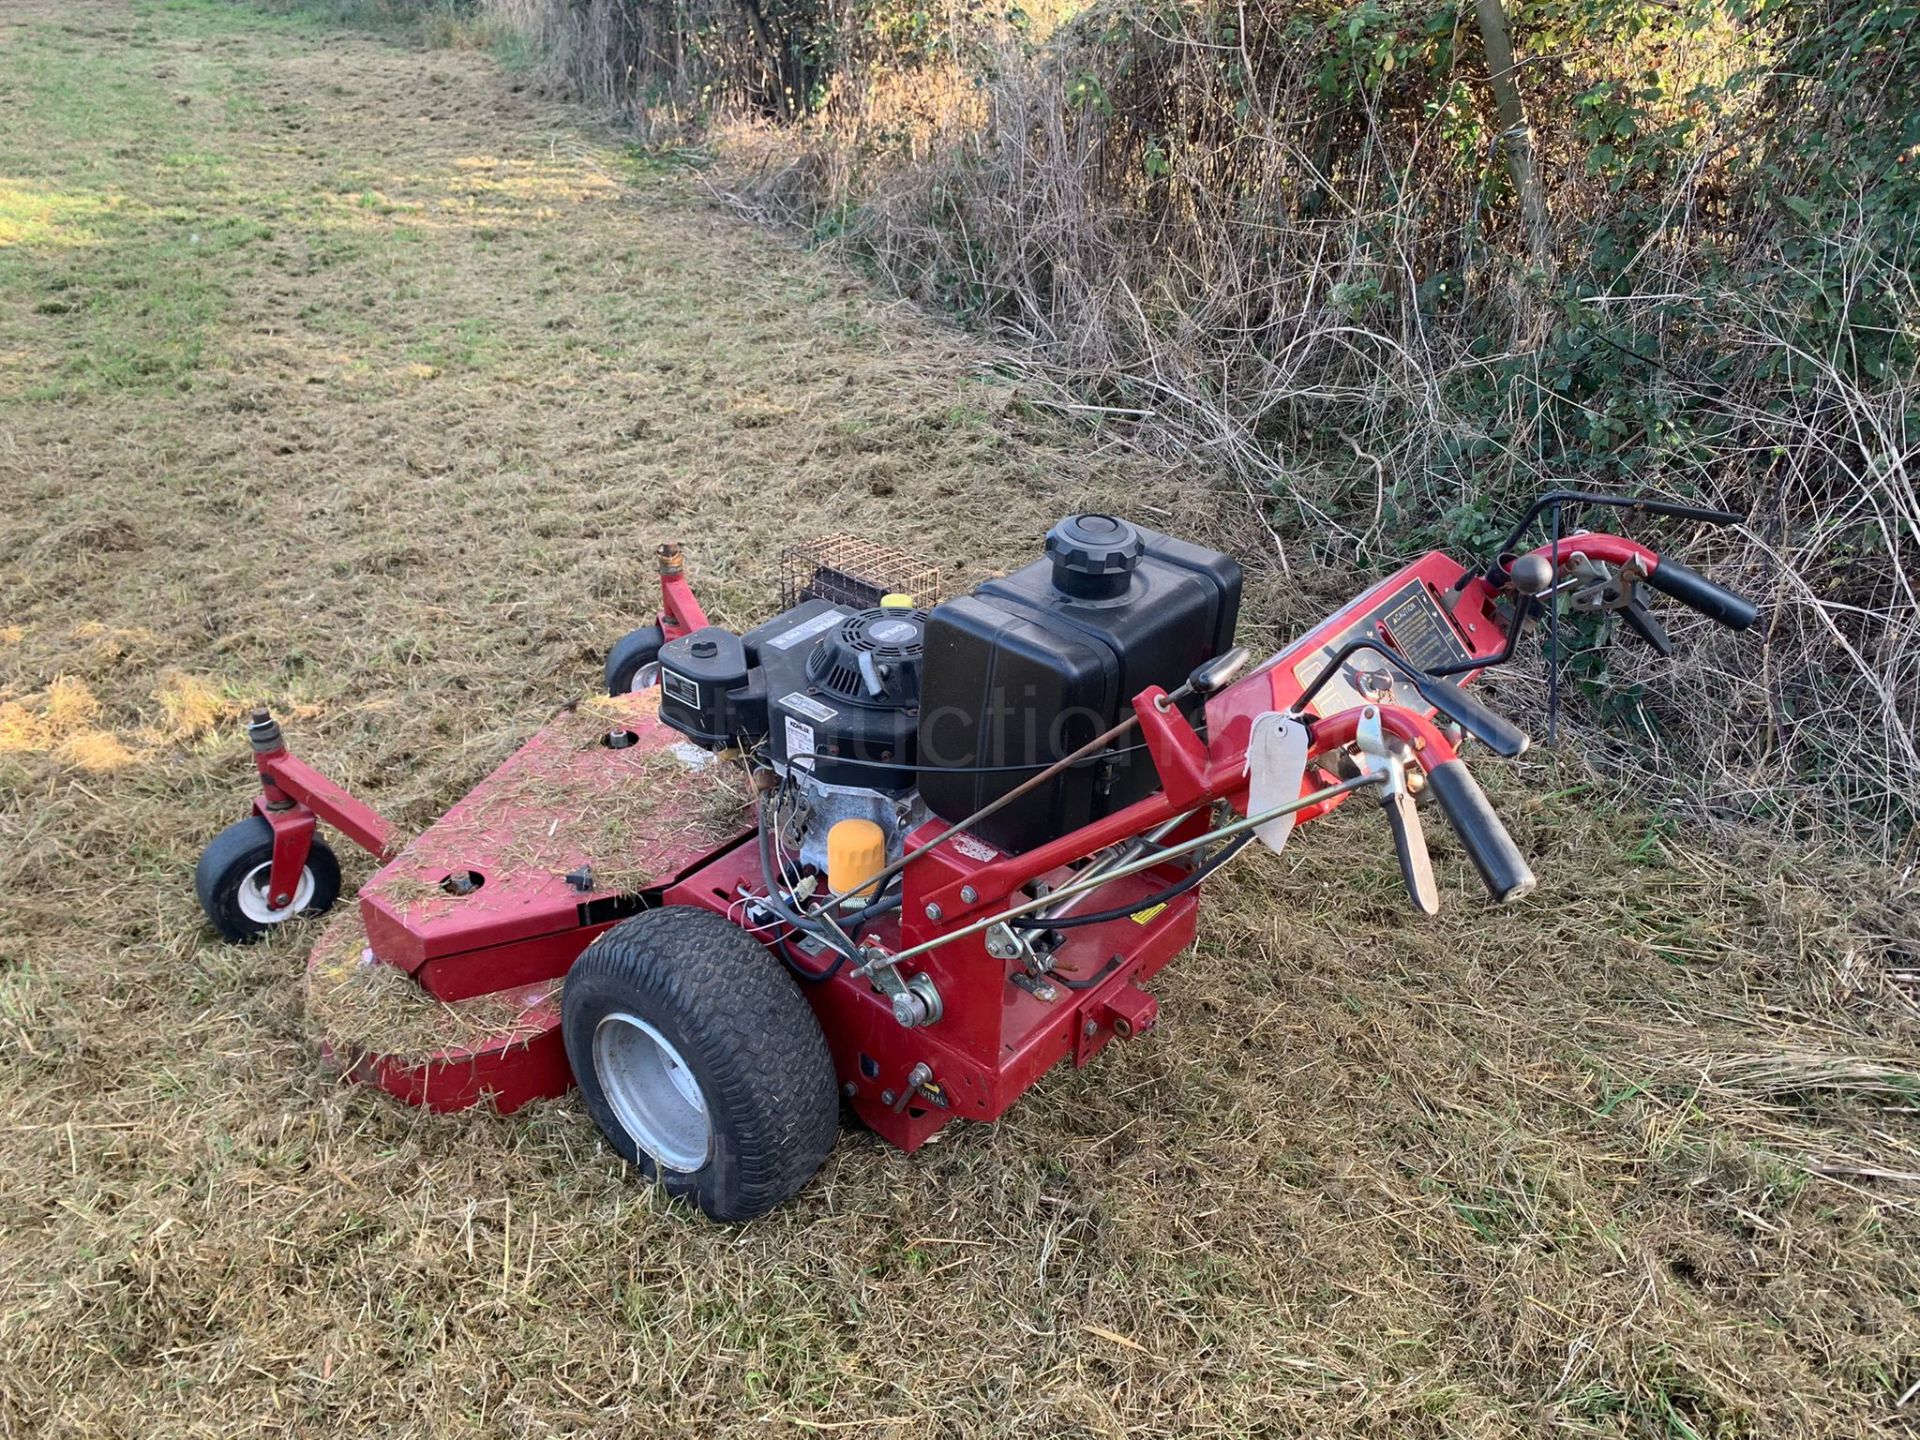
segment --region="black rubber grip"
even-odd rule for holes
[[[1652,587],[1729,628],[1744,631],[1757,619],[1758,609],[1755,604],[1710,580],[1678,561],[1662,557],[1647,581]]]
[[[1493,901],[1507,903],[1533,890],[1537,879],[1462,760],[1447,761],[1428,773],[1429,787],[1480,874]]]
[[[1504,758],[1515,758],[1529,748],[1530,738],[1526,732],[1458,685],[1435,677],[1425,677],[1418,684],[1419,691],[1427,702],[1459,723],[1463,729]]]

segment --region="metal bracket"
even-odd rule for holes
[[[1025,971],[1017,971],[1010,976],[1010,983],[1043,1003],[1052,1003],[1058,1000],[1060,993],[1059,987],[1043,975]]]
[[[1365,773],[1381,776],[1380,803],[1388,819],[1405,889],[1415,909],[1430,916],[1439,909],[1437,886],[1418,811],[1414,803],[1407,766],[1395,749],[1392,738],[1386,735],[1378,706],[1366,706],[1356,728],[1356,744]]]
[[[1003,921],[989,927],[984,936],[984,944],[989,956],[999,960],[1032,959],[1029,943],[1022,934]]]
[[[943,1000],[932,978],[923,971],[903,978],[895,958],[878,949],[863,950],[863,962],[855,973],[869,979],[875,990],[889,1000],[894,1020],[905,1028],[920,1028],[937,1023],[944,1014]]]

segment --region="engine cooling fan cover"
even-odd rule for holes
[[[851,704],[871,708],[903,708],[916,706],[919,700],[926,612],[908,609],[874,608],[854,614],[818,644],[807,662],[808,679],[819,689]]]

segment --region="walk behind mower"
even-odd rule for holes
[[[1718,525],[1736,517],[1663,502],[1555,491],[1532,507],[1493,561],[1471,567],[1434,551],[1390,575],[1260,665],[1234,642],[1243,575],[1229,557],[1103,514],[1060,520],[1034,563],[942,600],[937,575],[886,549],[837,536],[786,553],[779,614],[741,635],[707,622],[674,545],[661,547],[658,622],[619,641],[606,661],[607,694],[573,702],[441,819],[410,840],[296,756],[264,708],[248,726],[261,787],[250,815],[212,841],[198,867],[198,897],[216,929],[239,942],[335,904],[341,875],[321,822],[376,856],[382,866],[322,932],[308,964],[308,1005],[332,1059],[354,1078],[439,1111],[490,1101],[503,1113],[579,1085],[585,1107],[621,1156],[718,1220],[754,1217],[799,1192],[833,1146],[844,1103],[870,1129],[909,1153],[954,1119],[992,1121],[1061,1060],[1085,1066],[1106,1044],[1151,1032],[1159,1007],[1145,985],[1194,939],[1202,883],[1254,841],[1273,847],[1362,792],[1383,811],[1411,904],[1431,914],[1439,904],[1420,811],[1438,807],[1496,903],[1526,895],[1535,878],[1459,756],[1469,740],[1504,758],[1521,754],[1529,737],[1461,686],[1569,610],[1606,612],[1665,654],[1672,644],[1647,605],[1654,590],[1736,630],[1754,622],[1754,605],[1629,537],[1562,528],[1571,511],[1594,506]]]

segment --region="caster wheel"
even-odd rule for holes
[[[274,907],[266,890],[272,860],[273,833],[268,821],[255,814],[224,829],[204,850],[197,865],[195,881],[198,899],[211,924],[228,940],[248,944],[291,918],[325,912],[336,903],[340,890],[340,869],[334,852],[318,836],[314,837],[294,895],[286,906]]]
[[[587,947],[567,975],[561,1025],[568,1055],[587,1110],[617,1152],[641,1172],[718,1221],[743,1221],[762,1214],[796,1195],[820,1168],[837,1137],[840,1103],[834,1066],[821,1028],[793,980],[766,949],[720,915],[686,906],[642,913],[613,927]]]
[[[665,642],[664,634],[658,626],[649,626],[634,631],[623,637],[610,649],[605,662],[605,682],[609,696],[616,696],[650,688],[657,683],[658,669],[656,662],[659,650]]]

